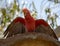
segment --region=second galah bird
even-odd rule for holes
[[[22,32],[26,32],[27,31],[27,32],[39,32],[39,33],[44,33],[49,35],[55,38],[55,39],[57,39],[57,37],[56,35],[47,22],[45,20],[41,19],[36,20],[31,16],[30,11],[27,8],[24,8],[22,11],[23,11],[25,19],[24,18],[18,17],[15,20],[13,20],[13,22],[10,24],[10,26],[8,26],[7,30],[4,33],[6,35],[8,33],[8,37],[9,37],[16,34],[15,34],[22,33]],[[15,28],[15,27],[17,27]],[[13,28],[11,29],[11,28]],[[15,25],[16,25],[16,26]],[[24,31],[23,30],[24,30]]]

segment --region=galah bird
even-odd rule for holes
[[[49,35],[55,38],[56,40],[57,38],[57,36],[56,35],[49,25],[45,20],[41,19],[36,20],[31,16],[30,12],[27,8],[23,8],[22,10],[24,14],[25,19],[20,17],[18,17],[14,20],[13,21],[10,25],[10,27],[9,25],[7,29],[4,33],[5,37],[8,32],[8,37],[9,37],[16,34],[24,32],[28,31],[26,32],[35,32],[44,33]],[[17,30],[18,28],[18,32]],[[15,25],[16,25],[17,26],[15,26]],[[19,25],[19,26],[18,27],[18,25]],[[21,25],[21,26],[20,27],[20,25]],[[16,27],[16,30],[15,28]],[[12,29],[11,30],[11,28],[12,28]],[[23,30],[24,30],[24,31],[23,32]]]
[[[26,21],[30,21],[29,22],[27,25],[28,30],[29,29],[28,32],[30,31],[34,32],[35,30],[35,32],[44,33],[49,35],[55,38],[56,39],[58,39],[56,35],[52,29],[46,21],[42,19],[34,20],[29,11],[26,7],[24,10],[23,8],[23,11]],[[32,29],[34,30],[29,30]],[[28,28],[28,27],[29,27],[29,28]]]

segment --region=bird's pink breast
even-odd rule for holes
[[[30,22],[32,23],[26,23],[26,25],[28,32],[33,32],[35,29],[35,22]]]

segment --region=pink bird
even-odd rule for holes
[[[13,22],[10,24],[10,26],[8,26],[7,30],[4,32],[5,36],[5,37],[8,32],[10,33],[8,35],[9,37],[13,35],[18,34],[18,32],[21,33],[23,31],[23,32],[39,32],[39,33],[44,33],[47,34],[55,38],[55,39],[57,39],[57,37],[54,32],[51,28],[48,23],[44,20],[43,19],[38,19],[38,20],[36,20],[31,16],[30,11],[27,8],[22,9],[23,13],[24,13],[25,20],[24,18],[18,17],[16,19],[13,20]],[[16,30],[15,30],[15,26],[14,25],[16,25],[16,27],[18,27],[18,28],[16,28]],[[18,25],[20,24],[21,26],[17,26]],[[23,28],[24,28],[24,31],[23,31]],[[23,27],[22,29],[21,27]],[[17,29],[19,30],[17,31]],[[16,24],[16,23],[18,23]],[[11,29],[11,28],[13,28]],[[9,36],[9,35],[11,35]],[[20,28],[19,28],[20,27]],[[12,32],[12,33],[11,33]]]

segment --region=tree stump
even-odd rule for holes
[[[38,33],[32,32],[34,33],[30,33],[18,34],[13,37],[10,37],[5,39],[1,39],[0,42],[0,46],[60,46],[59,40],[58,42],[55,38],[54,38],[46,34],[42,33]]]

